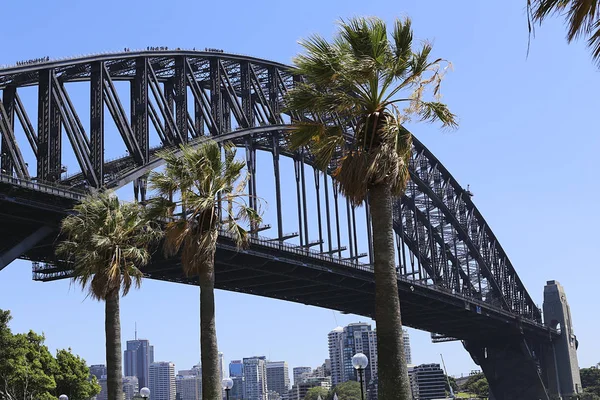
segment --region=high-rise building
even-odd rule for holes
[[[445,389],[445,376],[439,364],[424,364],[409,368],[409,376],[414,400],[428,400],[445,398],[446,394]]]
[[[293,370],[293,374],[294,384],[300,383],[304,380],[308,379],[309,376],[313,368],[309,367],[294,367]]]
[[[336,328],[328,334],[328,343],[332,384],[334,386],[349,380],[358,380],[358,374],[352,365],[352,357],[357,353],[364,353],[370,362],[364,372],[364,376],[365,386],[376,387],[378,362],[377,337],[376,331],[371,329],[370,323],[353,323],[343,328],[341,327]],[[410,342],[408,332],[404,330],[403,335],[403,339],[405,347],[407,364],[411,359]]]
[[[312,374],[313,377],[326,377],[331,376],[331,361],[330,359],[326,359],[324,363],[315,369]]]
[[[200,400],[202,397],[202,383],[201,376],[197,375],[177,375],[175,380],[176,384],[176,400]]]
[[[336,386],[344,381],[343,366],[343,354],[342,350],[343,344],[343,336],[344,328],[340,327],[337,327],[328,334],[328,345],[331,368],[332,385]]]
[[[266,357],[262,356],[256,356],[243,359],[244,392],[244,399],[249,400],[267,400],[267,378]]]
[[[101,390],[100,391],[96,397],[96,400],[108,400],[107,383],[107,379],[106,375],[102,375],[98,382],[100,386]]]
[[[412,364],[412,359],[411,350],[410,339],[408,331],[404,329],[403,332],[403,341],[405,353],[405,359],[407,364]]]
[[[139,392],[139,381],[137,377],[133,376],[125,376],[122,381],[123,385],[123,392],[125,400],[133,400],[135,395]]]
[[[137,376],[140,388],[149,386],[148,374],[149,372],[149,367],[154,361],[154,348],[150,345],[148,340],[144,339],[137,339],[128,341],[127,342],[124,354],[124,367],[126,376]]]
[[[224,368],[224,356],[222,352],[218,352],[218,359],[219,375],[221,380],[226,377],[225,369]]]
[[[332,386],[330,377],[322,377],[320,378],[309,378],[303,381],[294,384],[289,392],[289,400],[303,400],[307,393],[309,389],[319,386],[329,390]]]
[[[357,353],[363,353],[367,356],[369,363],[365,371],[364,382],[367,384],[376,377],[377,369],[372,367],[376,364],[377,356],[377,351],[376,334],[371,329],[370,323],[351,323],[343,329],[343,335],[342,351],[343,363],[343,382],[350,380],[359,380],[358,373],[354,368],[352,364],[352,357]]]
[[[229,393],[230,397],[230,400],[240,400],[244,398],[244,388],[245,382],[243,374],[243,369],[244,369],[242,360],[232,360],[229,365],[229,376],[233,381],[233,386]]]
[[[155,362],[150,364],[149,373],[149,386],[152,400],[176,400],[175,364],[169,362]]]
[[[200,364],[198,364],[194,366],[193,365],[192,369],[186,370],[179,370],[177,373],[178,376],[201,376],[202,374],[202,369]]]
[[[283,399],[287,399],[287,395],[290,388],[290,382],[289,375],[288,366],[287,362],[283,361],[268,361],[267,364],[267,385],[268,391],[272,391],[278,393]]]
[[[97,364],[99,365],[91,365],[90,368],[90,376],[94,376],[97,378],[98,382],[102,377],[107,375],[107,369],[106,365],[102,364]]]

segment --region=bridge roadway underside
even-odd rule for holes
[[[273,242],[254,240],[249,249],[238,251],[226,237],[220,237],[216,258],[216,288],[225,290],[251,294],[332,309],[373,318],[375,314],[374,301],[374,277],[367,267],[359,264],[351,267],[341,264],[330,257],[319,257]],[[439,333],[459,339],[504,338],[523,333],[530,337],[547,338],[548,333],[538,326],[480,302],[429,286],[424,286],[407,280],[399,279],[399,295],[401,300],[403,321],[405,325],[426,331]],[[16,247],[21,247],[19,257],[35,261],[52,262],[59,221],[73,204],[73,200],[51,194],[44,195],[38,191],[4,186],[0,188],[0,262],[3,255]],[[197,284],[195,277],[184,277],[178,258],[164,260],[157,251],[155,260],[143,270],[148,278],[187,284]],[[37,231],[43,224],[54,229],[46,238],[33,246],[26,246],[21,243]]]

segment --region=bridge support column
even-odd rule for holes
[[[531,343],[521,336],[497,338],[493,340],[463,342],[475,362],[480,365],[488,381],[490,392],[490,399],[497,400],[552,400],[547,393],[544,377],[540,374],[538,357],[545,353],[540,349],[541,345]]]
[[[570,310],[563,287],[556,280],[548,281],[544,289],[544,301],[543,305],[544,317],[544,323],[548,326],[556,329],[560,329],[561,333],[560,337],[554,340],[547,350],[545,359],[547,360],[544,366],[548,373],[549,386],[552,394],[562,399],[569,399],[582,391],[577,352],[578,343],[573,328]]]

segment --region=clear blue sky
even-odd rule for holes
[[[427,125],[412,129],[465,187],[469,183],[476,203],[501,242],[534,299],[541,305],[543,286],[547,279],[557,279],[565,286],[580,344],[580,366],[589,366],[600,361],[600,345],[597,339],[597,287],[600,276],[595,256],[599,218],[597,208],[599,170],[595,160],[600,149],[597,125],[599,76],[582,43],[566,45],[562,20],[553,20],[538,31],[527,59],[527,24],[524,10],[525,0],[505,2],[387,1],[307,1],[209,2],[175,1],[167,3],[150,0],[92,2],[57,0],[51,2],[23,0],[2,4],[4,39],[0,65],[47,55],[56,58],[96,52],[161,46],[195,48],[214,47],[288,63],[299,50],[297,40],[315,32],[331,36],[337,18],[372,14],[390,21],[396,16],[411,16],[416,37],[434,41],[434,55],[452,60],[455,69],[446,79],[443,98],[460,118],[460,128],[452,133],[438,131],[437,126]],[[219,291],[217,326],[219,344],[227,361],[253,355],[265,355],[274,360],[286,360],[292,366],[316,366],[328,356],[326,335],[333,327],[366,319],[301,305]],[[103,304],[91,300],[68,282],[32,283],[30,264],[19,260],[0,272],[0,308],[13,311],[12,330],[19,332],[31,329],[45,333],[50,349],[70,347],[90,363],[104,363]],[[176,362],[176,369],[187,369],[199,360],[198,329],[198,288],[146,280],[141,291],[134,291],[122,301],[123,340],[132,338],[136,320],[140,337],[149,338],[155,346],[155,359]],[[449,373],[459,375],[475,367],[459,343],[431,345],[428,333],[411,330],[413,363],[439,362],[439,352],[444,354]]]

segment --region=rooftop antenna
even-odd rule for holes
[[[135,322],[135,340],[137,340],[137,322]]]
[[[446,368],[442,353],[440,355],[442,362],[442,364],[444,369],[444,373],[446,377],[447,383],[449,388],[450,396],[451,399],[455,399],[456,397],[453,391],[453,389],[450,383]]]

